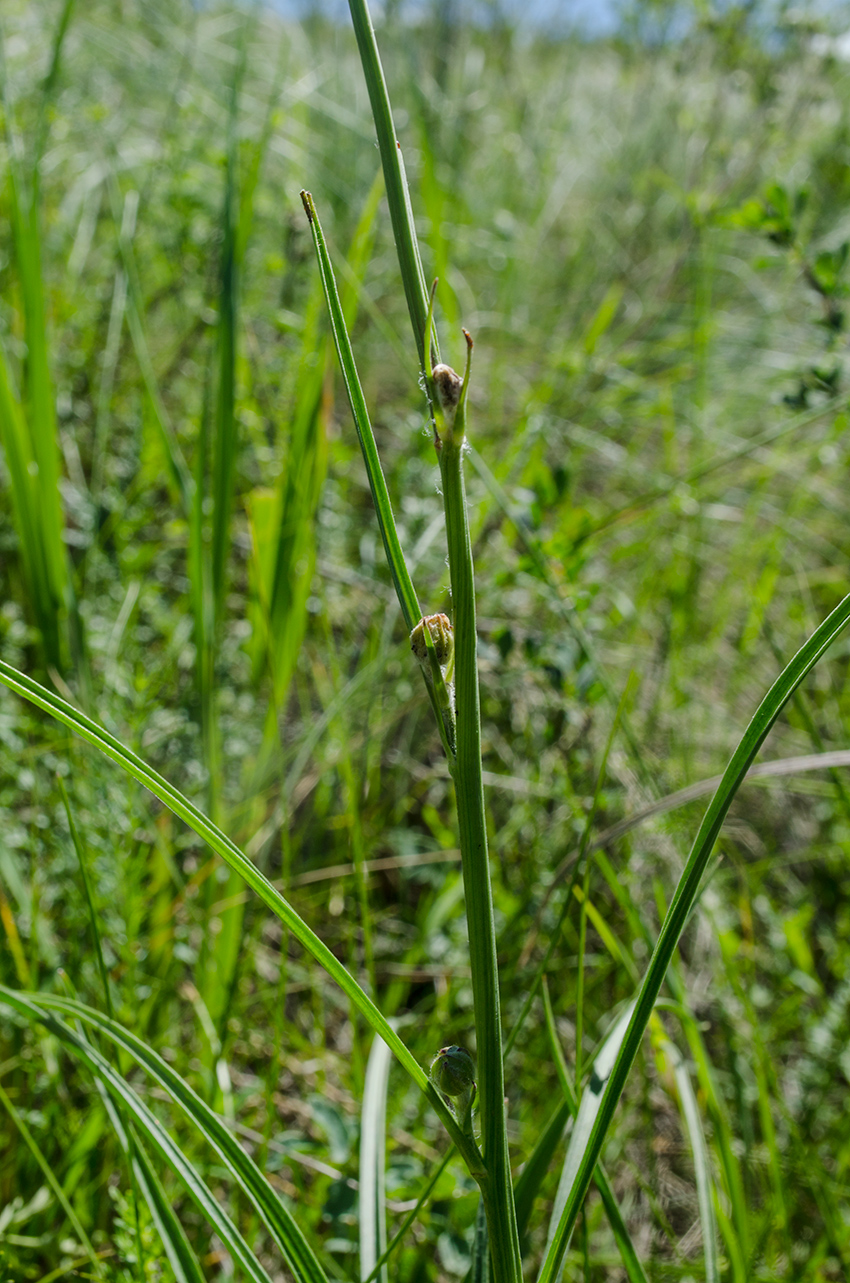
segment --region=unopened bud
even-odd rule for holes
[[[475,1085],[475,1066],[471,1055],[464,1049],[453,1044],[440,1050],[431,1065],[431,1079],[434,1085],[444,1096],[456,1098],[469,1092]]]
[[[441,613],[422,618],[410,634],[411,648],[417,659],[423,664],[428,663],[428,650],[425,631],[427,625],[434,647],[435,655],[439,664],[444,667],[450,664],[453,657],[454,647],[453,627],[447,615]]]

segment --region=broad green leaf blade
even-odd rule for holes
[[[190,1196],[248,1279],[255,1283],[272,1283],[239,1232],[180,1148],[137,1094],[98,1052],[65,1023],[42,1010],[31,998],[2,988],[0,992],[4,1001],[24,1015],[39,1021],[62,1042],[73,1051],[95,1076],[102,1080],[144,1137],[150,1142],[179,1178]]]
[[[337,351],[374,502],[387,561],[408,631],[412,630],[421,617],[421,611],[398,538],[394,516],[352,350],[334,276],[322,230],[311,195],[303,190],[301,195],[312,232]]]
[[[378,1260],[386,1252],[387,1239],[385,1188],[385,1161],[387,1093],[391,1053],[382,1039],[376,1037],[373,1041],[367,1065],[361,1121],[359,1181],[360,1259],[360,1276],[362,1283],[373,1276]],[[377,1276],[381,1283],[387,1283],[388,1276],[386,1268],[382,1267]]]
[[[126,1051],[166,1090],[196,1126],[206,1140],[218,1154],[267,1226],[297,1278],[309,1283],[327,1283],[326,1275],[298,1225],[249,1155],[245,1152],[221,1119],[157,1053],[134,1034],[96,1010],[75,1001],[52,995],[26,995],[33,1007],[47,1008],[91,1025]]]
[[[671,1043],[666,1041],[661,1045],[665,1055],[673,1069],[682,1112],[691,1145],[695,1174],[699,1215],[702,1228],[706,1283],[719,1283],[719,1271],[717,1253],[717,1230],[713,1198],[713,1184],[704,1129],[688,1068],[677,1048]]]
[[[564,1162],[550,1221],[546,1249],[548,1256],[559,1227],[559,1222],[595,1120],[601,1104],[605,1087],[613,1067],[632,1014],[630,1006],[620,1017],[606,1039],[595,1060],[588,1083],[582,1094]],[[563,1266],[563,1258],[570,1244],[567,1237],[561,1257],[561,1261],[555,1278],[560,1282]]]
[[[226,835],[183,795],[139,757],[91,719],[0,659],[0,680],[19,695],[53,716],[107,756],[156,796],[234,869],[284,923],[299,942],[339,985],[376,1033],[382,1037],[411,1077],[427,1097],[465,1159],[473,1176],[481,1176],[481,1162],[477,1149],[464,1134],[432,1085],[426,1073],[369,997],[331,951],[307,925],[278,891]]]
[[[667,913],[615,1065],[613,1069],[567,1201],[538,1278],[538,1283],[554,1283],[575,1221],[590,1184],[610,1124],[675,949],[698,895],[700,884],[728,809],[752,762],[786,702],[850,620],[850,595],[846,596],[794,656],[765,695],[735,751],[706,812]]]

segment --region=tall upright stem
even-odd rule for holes
[[[443,441],[440,456],[451,580],[455,651],[456,755],[451,765],[456,793],[468,929],[477,1045],[479,1114],[481,1121],[483,1153],[487,1176],[482,1190],[487,1216],[495,1283],[521,1283],[521,1261],[510,1174],[504,1094],[504,1078],[497,957],[482,778],[480,711],[473,564],[462,463],[462,444],[449,438]]]

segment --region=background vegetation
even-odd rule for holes
[[[444,1043],[471,1045],[471,1000],[452,798],[435,725],[403,632],[332,352],[300,187],[311,188],[330,238],[391,493],[424,606],[449,608],[441,502],[359,63],[349,28],[312,17],[297,26],[258,11],[133,0],[67,5],[9,0],[3,7],[4,140],[0,146],[0,654],[93,715],[210,813],[369,988],[424,1065]],[[380,39],[430,275],[439,275],[443,356],[461,364],[461,323],[476,337],[468,471],[477,570],[485,763],[506,1027],[511,1028],[561,912],[565,878],[587,827],[595,857],[573,895],[548,967],[548,990],[568,1071],[580,1077],[640,976],[705,803],[669,794],[719,773],[772,677],[846,591],[848,436],[845,261],[850,233],[850,80],[834,46],[801,19],[699,5],[685,23],[647,4],[608,41],[549,38],[503,21],[465,27],[446,5],[411,29],[391,14]],[[742,789],[675,967],[671,1001],[653,1025],[606,1149],[605,1163],[650,1279],[704,1278],[706,1266],[685,1097],[668,1038],[691,1067],[716,1186],[722,1277],[832,1281],[849,1277],[850,829],[848,642],[840,640],[781,718],[767,745],[774,769]],[[357,1277],[357,1137],[370,1035],[339,992],[199,840],[112,765],[0,688],[0,982],[103,1001],[89,909],[58,780],[64,781],[90,873],[116,1018],[160,1052],[235,1128],[341,1278]],[[0,1037],[0,1278],[40,1280],[91,1270],[79,1236],[36,1160],[41,1153],[112,1279],[137,1279],[138,1242],[126,1162],[93,1080],[46,1035],[3,1007]],[[478,1192],[452,1161],[390,1267],[404,1281],[461,1278],[468,1268]],[[413,1204],[447,1142],[419,1095],[395,1069],[390,1076],[387,1186],[392,1227]],[[514,1170],[525,1161],[560,1092],[539,997],[507,1063]],[[191,1155],[275,1279],[286,1277],[276,1252],[215,1158],[128,1059],[120,1066]],[[594,1193],[568,1259],[567,1278],[622,1278],[615,1245]],[[242,1276],[180,1189],[161,1176],[210,1279]],[[529,1220],[531,1255],[543,1253],[557,1163]],[[141,1225],[147,1279],[171,1278],[153,1226]],[[603,753],[622,694],[625,705],[604,770]]]

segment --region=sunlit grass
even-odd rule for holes
[[[55,687],[219,823],[389,1017],[423,1073],[441,1045],[472,1045],[473,1018],[452,796],[436,727],[407,643],[330,344],[300,188],[311,188],[321,215],[401,537],[424,611],[450,610],[441,500],[358,53],[349,28],[164,4],[77,5],[49,79],[62,5],[10,2],[3,10],[5,130],[0,143],[0,339],[5,383],[0,471],[0,659]],[[843,68],[814,55],[800,25],[772,43],[719,22],[679,44],[586,46],[462,28],[441,44],[430,27],[379,31],[428,280],[438,273],[442,359],[461,365],[460,323],[476,338],[467,483],[477,582],[485,797],[506,1035],[552,940],[546,980],[506,1061],[510,1150],[526,1255],[539,1268],[564,1157],[565,1083],[587,1088],[593,1058],[634,994],[701,818],[699,802],[658,810],[599,850],[595,840],[617,822],[723,769],[763,691],[846,593],[847,434],[842,255],[850,181]],[[214,1233],[160,1157],[140,1149],[134,1181],[178,1222],[141,1228],[151,1271],[171,1253],[225,1278],[230,1222],[269,1277],[283,1277],[275,1233],[208,1147],[129,1058],[74,1026],[60,967],[84,1004],[104,1005],[87,904],[55,776],[62,774],[85,848],[117,1021],[250,1148],[330,1276],[357,1277],[357,1133],[372,1035],[355,1007],[197,839],[113,765],[7,693],[0,693],[0,981],[63,1001],[70,1034],[126,1078],[125,1116],[156,1115],[226,1218]],[[701,1236],[715,1214],[720,1278],[838,1280],[850,1271],[846,1187],[848,787],[838,758],[825,770],[796,767],[737,798],[606,1143],[604,1204],[592,1193],[567,1255],[567,1277],[614,1278],[621,1258],[606,1212],[615,1198],[647,1278],[716,1277]],[[0,1234],[10,1277],[39,1279],[87,1252],[13,1119],[22,1118],[109,1277],[135,1279],[131,1169],[105,1103],[58,1038],[2,1009],[0,1203],[12,1208]],[[459,1158],[451,1159],[389,1264],[390,1278],[457,1278],[469,1263],[478,1195]],[[393,1067],[388,1081],[388,1239],[438,1170],[447,1140],[435,1117]],[[846,642],[839,640],[771,731],[766,755],[788,759],[847,748]],[[41,153],[38,219],[13,225],[14,186]],[[566,896],[599,779],[586,866]],[[606,769],[604,746],[633,673]],[[10,130],[20,141],[19,168],[10,172]]]

